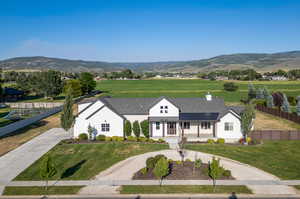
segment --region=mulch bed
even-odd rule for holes
[[[209,180],[210,178],[207,174],[208,168],[208,164],[206,164],[202,163],[201,167],[194,170],[194,163],[185,161],[183,164],[177,164],[176,161],[172,161],[174,162],[170,162],[170,170],[169,175],[168,175],[163,179],[170,180]],[[142,174],[141,170],[134,174],[133,179],[134,180],[157,180],[157,177],[153,174],[153,169],[149,169],[147,173],[146,174]],[[228,177],[222,177],[218,179],[225,180],[231,180],[235,179],[232,176]]]
[[[62,140],[61,143],[66,144],[88,144],[105,143],[111,143],[115,142],[122,143],[130,143],[147,144],[166,144],[168,143],[154,142],[150,142],[134,141],[130,141],[126,140],[122,141],[108,141],[92,140],[93,141],[88,140],[84,140],[68,139],[64,139],[66,140]]]

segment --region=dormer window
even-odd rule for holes
[[[168,113],[168,106],[160,106],[160,113]]]

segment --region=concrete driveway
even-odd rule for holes
[[[161,150],[163,151],[151,152],[140,155],[134,156],[120,162],[114,165],[108,169],[98,174],[95,178],[98,180],[131,180],[132,177],[137,171],[146,166],[145,163],[147,158],[158,154],[162,154],[174,160],[180,160],[181,158],[176,150]],[[213,156],[221,158],[220,162],[224,168],[231,170],[232,176],[239,180],[281,180],[273,175],[251,166],[229,159],[205,153],[192,151],[186,151],[186,157],[194,161],[195,157],[200,158],[205,163],[212,159]],[[296,194],[296,191],[291,187],[283,185],[263,185],[256,184],[252,185],[246,185],[256,194]],[[113,187],[93,186],[87,186],[80,190],[79,194],[90,194],[117,193],[118,186]]]
[[[64,130],[60,128],[53,128],[25,143],[14,150],[0,157],[0,179],[1,183],[7,184],[12,180],[24,170],[37,160],[62,140],[65,139],[70,138],[70,133],[68,133]],[[4,188],[3,185],[0,189],[0,193],[2,194]]]

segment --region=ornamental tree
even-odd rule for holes
[[[267,101],[270,94],[267,88],[265,86],[263,89],[263,95],[265,100]]]
[[[163,157],[159,159],[155,166],[153,171],[154,175],[158,178],[160,182],[160,187],[162,184],[162,182],[163,178],[169,174],[169,164],[167,159]]]
[[[66,130],[67,132],[70,129],[74,121],[73,108],[73,102],[72,91],[70,87],[67,93],[63,107],[63,108],[60,120],[61,120],[61,124],[62,128]]]
[[[133,126],[133,132],[136,137],[140,137],[140,126],[138,121],[134,121]]]
[[[283,102],[281,108],[282,111],[290,113],[288,112],[291,112],[289,103],[287,98],[285,94],[283,94]]]
[[[216,180],[222,176],[223,169],[220,165],[220,159],[216,160],[214,156],[211,162],[209,162],[208,174],[209,176],[213,181],[213,190],[215,193],[216,184]]]
[[[51,157],[48,154],[43,160],[40,167],[40,177],[45,180],[46,184],[45,189],[45,193],[47,196],[48,192],[48,182],[50,178],[54,176],[57,172],[55,165],[52,161]]]
[[[130,136],[131,136],[132,132],[132,127],[130,121],[126,120],[124,126],[124,133],[127,137]]]
[[[252,104],[250,104],[246,106],[244,111],[242,112],[241,117],[241,127],[244,138],[245,143],[247,139],[247,137],[248,135],[251,130],[252,126],[252,121],[255,116],[255,114],[254,109]]]
[[[140,123],[140,124],[142,131],[143,135],[148,138],[149,138],[149,121],[147,120],[145,120]]]
[[[275,107],[274,106],[273,96],[271,95],[270,94],[267,98],[266,102],[267,106],[267,107],[271,108]]]
[[[251,82],[248,86],[248,100],[250,100],[256,98],[256,91],[252,83]]]

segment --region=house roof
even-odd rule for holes
[[[216,121],[218,119],[219,113],[180,113],[179,118],[179,120],[194,120],[198,121],[196,120],[207,121]]]
[[[91,103],[96,100],[99,100],[104,103],[104,104],[115,112],[121,115],[146,115],[149,113],[149,109],[156,103],[165,98],[176,106],[180,109],[180,114],[184,113],[188,113],[181,116],[184,117],[200,117],[205,119],[207,117],[213,117],[214,121],[216,115],[211,113],[218,113],[217,119],[222,117],[231,110],[238,114],[240,114],[244,107],[229,106],[225,106],[223,99],[213,97],[211,101],[207,101],[206,98],[175,98],[167,97],[169,98],[164,97],[156,98],[119,98],[103,97],[89,101]],[[199,115],[192,113],[210,113],[211,115],[207,114]],[[208,118],[209,120],[212,118]]]

